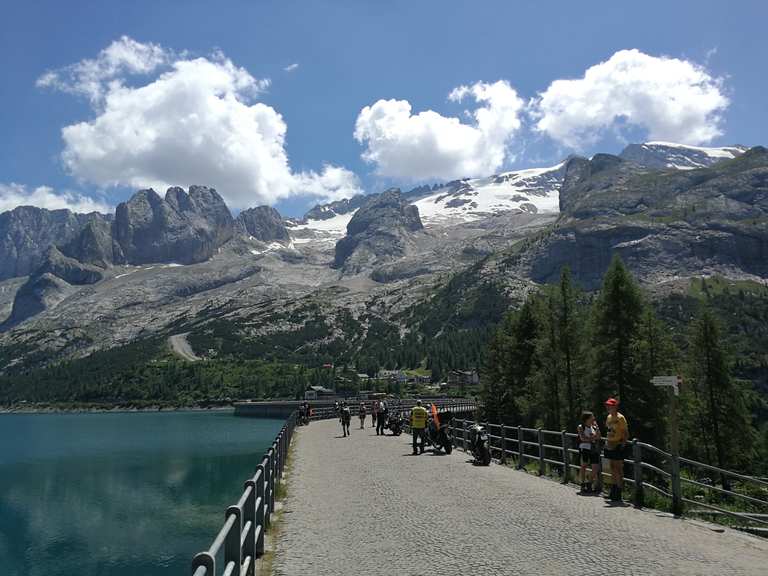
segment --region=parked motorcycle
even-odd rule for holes
[[[449,432],[449,426],[453,416],[449,411],[439,412],[437,420],[430,418],[426,429],[426,440],[428,444],[432,445],[435,450],[444,450],[446,454],[451,454],[453,445],[451,436]]]
[[[393,435],[397,436],[401,435],[403,430],[404,424],[404,420],[400,414],[398,410],[391,410],[387,418],[385,428],[390,430]]]
[[[475,424],[469,428],[471,452],[476,463],[487,467],[491,462],[490,441],[488,434],[484,427],[479,424]]]

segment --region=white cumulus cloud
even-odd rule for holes
[[[588,68],[581,79],[558,79],[530,103],[536,129],[569,148],[582,149],[596,142],[606,131],[615,130],[620,132],[623,124],[646,131],[649,139],[673,141],[688,144],[700,144],[709,142],[721,134],[722,114],[730,103],[724,92],[722,79],[714,77],[704,68],[688,60],[652,56],[635,49],[618,51],[607,60]]]
[[[86,59],[58,70],[48,71],[37,79],[37,86],[49,88],[87,97],[94,103],[100,102],[111,84],[118,85],[122,83],[122,77],[126,75],[149,74],[168,62],[172,55],[164,48],[156,44],[138,42],[124,35],[104,49],[93,59]]]
[[[375,165],[377,173],[383,176],[413,180],[457,178],[490,174],[501,167],[508,155],[508,146],[515,133],[519,130],[524,103],[507,81],[501,80],[491,84],[479,82],[470,86],[460,86],[449,93],[449,99],[456,102],[469,98],[475,102],[476,107],[467,113],[471,121],[463,122],[457,117],[446,117],[430,109],[413,115],[411,104],[405,100],[380,100],[362,109],[357,117],[354,137],[366,147],[361,157],[366,161]]]
[[[152,187],[159,191],[171,185],[206,184],[216,187],[231,207],[242,208],[264,203],[269,204],[290,196],[308,194],[323,198],[361,192],[355,174],[342,168],[327,166],[320,172],[292,172],[285,147],[286,122],[275,109],[256,99],[269,85],[269,80],[257,79],[219,52],[209,57],[176,57],[158,47],[165,59],[150,80],[135,86],[127,84],[125,76],[141,68],[136,62],[156,62],[157,58],[104,57],[104,51],[96,60],[74,65],[64,71],[75,80],[68,84],[45,81],[46,85],[89,96],[94,104],[94,118],[64,127],[62,160],[67,171],[79,179],[102,186]],[[110,71],[86,76],[102,87],[77,90],[80,75],[76,71],[84,68]],[[134,52],[154,54],[154,48],[125,38],[118,42],[134,47]],[[105,59],[116,62],[135,62],[130,66],[92,64]],[[64,73],[52,72],[58,79]]]
[[[65,191],[57,192],[47,186],[41,186],[30,190],[24,185],[14,183],[4,184],[0,183],[0,213],[21,206],[34,206],[51,210],[68,208],[74,212],[88,213],[95,211],[106,213],[112,210],[108,205],[96,199],[73,192]]]

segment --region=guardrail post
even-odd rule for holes
[[[270,473],[270,482],[269,505],[270,518],[275,509],[276,475],[277,468],[276,463],[277,457],[276,450],[276,446],[274,443],[270,451],[271,455],[270,464],[271,468]]]
[[[501,427],[501,456],[500,460],[501,464],[506,464],[506,427],[502,422]]]
[[[265,469],[266,474],[265,479],[264,497],[265,499],[265,529],[271,525],[271,515],[272,511],[271,504],[272,480],[271,481],[272,471],[272,452],[270,448],[265,455],[267,462]]]
[[[643,471],[642,468],[642,446],[639,444],[637,439],[633,439],[632,443],[633,457],[633,472],[634,478],[633,501],[634,505],[639,508],[643,508],[644,500]]]
[[[206,569],[206,574],[215,574],[215,564],[216,566],[215,558],[207,551],[196,554],[193,560],[191,567],[191,574],[195,576],[198,568],[204,566]]]
[[[256,483],[256,511],[255,526],[261,526],[255,545],[255,557],[261,557],[264,552],[264,543],[266,526],[265,521],[264,507],[265,503],[265,487],[266,481],[265,477],[266,471],[262,463],[257,466],[257,473],[258,479]]]
[[[562,447],[562,456],[564,469],[563,470],[563,483],[567,485],[570,480],[570,455],[568,447],[568,439],[567,434],[565,430],[561,431]]]
[[[518,439],[518,459],[517,468],[522,470],[524,463],[524,453],[523,432],[522,427],[518,425],[517,429]]]
[[[224,564],[225,568],[230,562],[234,562],[234,569],[230,574],[233,576],[241,576],[242,559],[241,538],[243,524],[241,510],[236,506],[230,506],[227,510],[225,518],[228,518],[230,514],[235,516],[235,522],[226,537],[224,543]]]
[[[467,449],[467,422],[466,420],[462,420],[462,430],[463,428],[462,436],[463,440],[462,441],[462,448],[466,453]]]
[[[538,427],[537,432],[539,452],[539,475],[544,477],[545,473],[544,448],[542,433],[542,429]]]
[[[247,525],[250,521],[250,531],[245,540],[242,553],[245,558],[250,557],[251,559],[248,570],[245,576],[253,576],[256,556],[255,552],[256,518],[256,484],[252,478],[245,482],[244,487],[247,491],[250,487],[250,493],[245,502],[243,512],[243,526]]]

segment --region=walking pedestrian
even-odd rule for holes
[[[606,424],[606,442],[604,454],[609,461],[612,481],[611,489],[609,497],[611,501],[617,502],[622,500],[624,454],[629,435],[627,422],[624,416],[618,411],[619,401],[614,398],[609,398],[605,403],[608,413]]]
[[[376,427],[377,420],[378,406],[378,401],[374,400],[372,403],[371,407],[372,419],[372,427]]]
[[[364,429],[364,424],[366,416],[366,409],[365,404],[364,402],[360,402],[359,409],[360,429]]]
[[[428,414],[426,409],[422,405],[422,400],[417,400],[416,405],[411,409],[410,420],[412,435],[412,445],[413,455],[422,454],[424,450],[426,438],[425,437],[425,429],[426,427]],[[417,440],[421,439],[418,451],[417,450]]]
[[[581,418],[581,422],[578,427],[579,445],[579,450],[581,462],[580,472],[581,486],[581,492],[585,495],[599,490],[600,431],[593,413],[589,411],[583,411]],[[588,471],[591,467],[591,479],[588,481]]]
[[[343,433],[344,438],[350,434],[351,415],[351,411],[345,400],[341,406],[341,421]]]
[[[379,402],[377,414],[376,427],[376,435],[384,435],[387,417],[388,408],[386,402],[383,400]]]

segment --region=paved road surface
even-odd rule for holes
[[[627,507],[609,507],[601,497],[576,495],[576,488],[493,464],[487,468],[472,466],[464,452],[456,450],[451,456],[432,455],[410,456],[410,436],[377,437],[372,429],[356,430],[354,418],[351,438],[341,438],[337,421],[316,422],[297,431],[284,509],[275,550],[274,573],[281,576],[340,575],[368,576],[449,575],[566,575],[570,574],[768,576],[768,542],[734,531],[716,533],[702,524],[658,516],[654,513]]]

